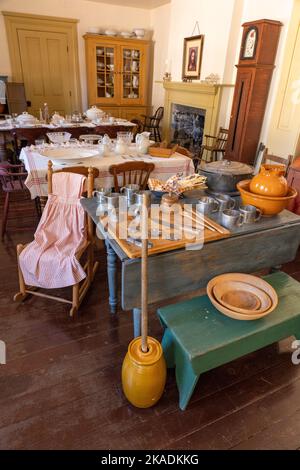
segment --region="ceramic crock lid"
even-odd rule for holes
[[[92,106],[88,109],[87,109],[86,113],[90,113],[88,112],[99,114],[103,114],[103,110],[94,105]]]
[[[21,112],[23,113],[19,115],[16,119],[21,122],[26,121],[35,121],[35,117],[27,112]]]
[[[201,169],[207,172],[212,173],[224,174],[239,175],[249,175],[253,173],[253,168],[247,164],[237,161],[232,161],[224,159],[224,160],[217,161],[205,164]]]

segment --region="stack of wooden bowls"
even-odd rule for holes
[[[214,278],[207,284],[207,293],[212,303],[217,310],[229,317],[239,320],[256,320],[264,317],[272,312],[276,307],[278,303],[278,297],[273,287],[261,278],[251,275],[239,273],[227,273]]]

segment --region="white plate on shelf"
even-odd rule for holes
[[[40,155],[41,155],[56,164],[69,163],[73,161],[79,161],[86,158],[90,158],[94,157],[99,154],[98,150],[80,148],[72,147],[61,147],[57,148],[48,148],[40,151]]]

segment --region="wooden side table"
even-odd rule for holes
[[[176,367],[176,380],[179,392],[179,408],[185,410],[201,374],[207,371],[287,337],[294,335],[300,340],[300,283],[281,271],[264,277],[275,289],[279,298],[279,305],[270,315],[255,321],[238,321],[225,316],[215,309],[206,295],[158,309],[158,315],[165,329],[162,342],[165,358],[169,368]]]

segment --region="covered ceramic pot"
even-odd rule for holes
[[[250,191],[253,193],[267,196],[278,197],[283,197],[287,195],[288,191],[288,184],[286,178],[284,177],[285,173],[285,165],[262,164],[260,171],[256,176],[254,176],[250,183]]]
[[[93,106],[87,110],[85,114],[86,114],[87,118],[91,120],[95,120],[102,117],[104,114],[104,112],[96,106]]]
[[[17,116],[16,120],[17,120],[19,124],[24,125],[30,125],[35,124],[36,120],[36,118],[32,115],[27,112],[23,112],[18,116]]]
[[[163,354],[162,346],[155,338],[149,337],[147,339],[149,349],[147,353],[143,353],[141,347],[141,336],[131,341],[129,345],[127,353],[122,366],[122,382],[124,394],[130,403],[139,408],[147,408],[153,406],[159,400],[163,393],[166,381],[166,363]]]

